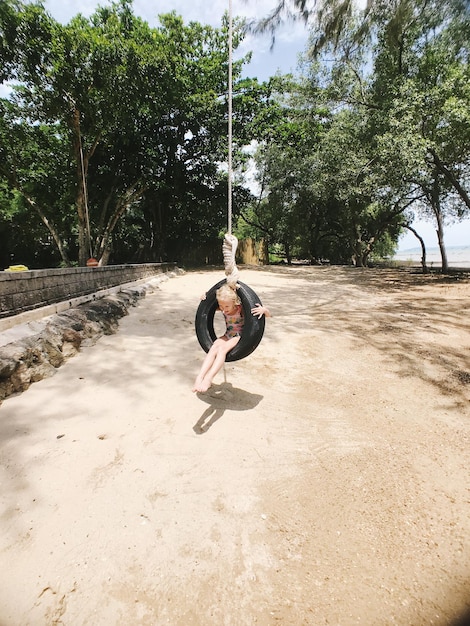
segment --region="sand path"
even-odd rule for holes
[[[470,608],[470,343],[470,282],[418,276],[405,272],[335,268],[272,268],[242,271],[242,277],[273,311],[260,347],[247,359],[225,365],[209,395],[192,394],[190,389],[203,357],[192,325],[199,295],[222,277],[220,272],[191,272],[165,282],[122,319],[117,335],[107,336],[66,363],[52,378],[34,384],[26,393],[6,399],[0,408],[1,465],[0,520],[0,626],[160,626],[331,625],[402,626],[449,625]]]

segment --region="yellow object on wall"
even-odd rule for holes
[[[13,266],[9,266],[5,271],[15,272],[28,271],[29,271],[28,267],[24,265],[11,265]]]

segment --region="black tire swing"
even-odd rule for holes
[[[243,359],[253,352],[259,344],[264,334],[265,322],[265,317],[258,318],[251,313],[251,309],[261,302],[255,292],[247,285],[239,281],[239,286],[236,290],[243,306],[244,318],[243,332],[239,342],[226,356],[226,362]],[[225,278],[212,287],[206,294],[206,298],[200,302],[196,315],[195,323],[197,338],[203,350],[207,353],[217,337],[214,328],[214,315],[218,308],[218,303],[216,297],[216,291],[226,282]]]
[[[251,309],[257,305],[262,304],[255,292],[248,286],[238,280],[238,270],[235,263],[235,253],[238,241],[231,233],[232,219],[232,13],[231,0],[229,0],[229,26],[228,33],[229,37],[228,46],[229,53],[228,72],[228,233],[225,237],[223,248],[226,278],[215,285],[206,293],[205,299],[201,301],[197,310],[195,320],[196,334],[199,342],[204,351],[208,352],[217,337],[214,328],[214,315],[218,308],[216,292],[224,283],[228,283],[231,287],[235,289],[241,301],[244,317],[243,331],[239,342],[226,356],[226,362],[243,359],[253,352],[259,344],[264,334],[265,322],[264,314],[259,318],[251,313]]]

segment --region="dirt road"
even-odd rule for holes
[[[252,287],[272,311],[262,343],[249,358],[226,365],[208,395],[192,394],[191,387],[203,357],[194,332],[194,316],[200,294],[221,278],[221,272],[192,272],[166,281],[122,319],[118,334],[104,338],[63,365],[54,377],[34,384],[26,393],[6,399],[0,408],[1,465],[0,572],[0,626],[246,626],[251,625],[420,626],[457,624],[470,609],[470,283],[466,280],[425,277],[404,271],[298,267],[241,271],[241,279]]]

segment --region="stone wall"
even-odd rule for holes
[[[115,292],[81,303],[58,314],[54,314],[26,324],[19,324],[8,330],[0,333],[0,403],[9,396],[27,390],[31,384],[53,375],[60,366],[80,351],[81,347],[94,345],[101,336],[115,333],[118,327],[120,318],[128,314],[129,309],[148,293],[159,289],[159,284],[184,272],[178,269],[173,272],[161,273],[143,282],[131,284],[125,288],[117,288]]]
[[[171,263],[166,263],[150,264],[120,265],[91,268],[85,267],[49,269],[18,272],[0,272],[0,318],[10,317],[31,310],[59,302],[70,300],[116,286],[150,278],[157,275],[175,270],[177,264]]]

